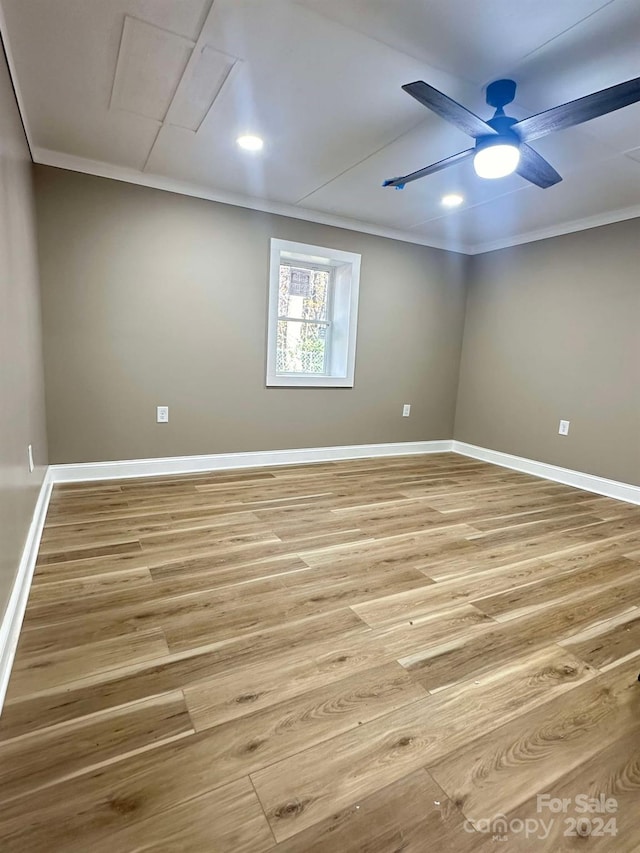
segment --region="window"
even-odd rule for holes
[[[360,255],[272,238],[271,245],[267,370],[266,384],[270,386],[353,387],[354,381]]]

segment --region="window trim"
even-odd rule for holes
[[[266,386],[271,387],[353,387],[354,383],[359,287],[361,256],[358,254],[275,238],[271,238],[270,249]],[[302,263],[324,267],[330,266],[334,268],[331,296],[331,307],[332,315],[328,317],[328,328],[332,330],[341,325],[347,337],[346,352],[343,352],[343,369],[334,373],[316,374],[276,373],[277,325],[279,317],[278,300],[280,266],[283,258],[293,266]],[[341,288],[344,297],[340,302],[347,308],[337,320],[334,314],[336,307],[336,288]],[[330,362],[335,360],[331,351],[328,355]]]

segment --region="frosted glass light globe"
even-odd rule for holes
[[[489,145],[478,150],[474,157],[474,168],[478,176],[489,179],[501,178],[513,173],[517,168],[520,158],[519,148],[515,145],[507,143],[500,143],[493,145]]]

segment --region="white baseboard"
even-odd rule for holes
[[[450,452],[456,453],[630,503],[640,504],[640,486],[625,483],[453,440],[438,440],[324,447],[266,451],[254,451],[218,454],[87,463],[50,465],[48,473],[48,483],[78,482],[201,473],[210,471],[313,463],[353,459]]]
[[[587,491],[635,504],[640,504],[640,486],[625,483],[521,457],[480,447],[454,440],[452,450],[457,453],[483,461],[571,486]]]
[[[16,651],[37,558],[40,541],[50,499],[52,484],[49,469],[45,474],[34,510],[25,545],[10,598],[0,626],[0,714],[2,708]]]
[[[449,452],[452,448],[452,440],[440,440],[340,446],[268,451],[258,451],[192,456],[131,460],[108,462],[51,465],[50,476],[54,483],[187,474],[219,470],[300,464],[366,458]]]

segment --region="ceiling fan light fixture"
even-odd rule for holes
[[[493,144],[488,144],[478,148],[474,156],[473,162],[475,171],[478,176],[487,179],[495,179],[504,177],[511,174],[517,169],[520,159],[520,153],[518,145],[509,141],[500,141]]]

